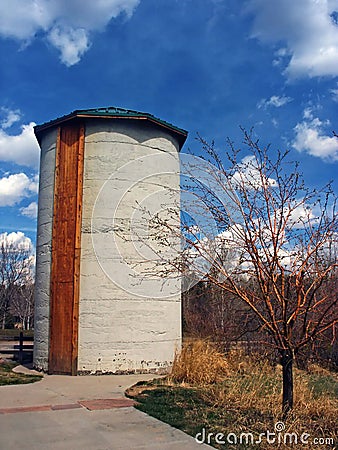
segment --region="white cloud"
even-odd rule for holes
[[[31,178],[29,184],[28,188],[30,192],[32,192],[33,196],[34,194],[38,194],[39,188],[39,175],[37,174]]]
[[[328,161],[338,161],[338,138],[334,136],[328,136],[325,132],[325,126],[329,124],[327,122],[323,122],[318,118],[313,118],[312,112],[308,109],[304,111],[304,117],[306,119],[302,122],[297,124],[294,129],[295,133],[295,138],[291,145],[299,152],[305,152],[313,156],[319,157]]]
[[[271,99],[263,99],[257,104],[258,108],[263,108],[265,109],[270,106],[278,108],[283,106],[293,100],[291,97],[283,96],[278,96],[274,95],[269,98]]]
[[[276,185],[276,180],[270,178],[266,178],[262,172],[259,168],[258,162],[255,157],[255,156],[251,155],[243,158],[238,166],[238,171],[234,173],[231,182],[235,188],[256,189],[260,189],[263,185],[263,183],[268,183],[265,185],[269,185],[273,186]]]
[[[191,225],[193,226],[189,226],[186,230],[186,232],[194,236],[198,235],[200,232],[200,227],[196,225]]]
[[[33,37],[40,30],[45,30],[52,21],[52,15],[51,15],[46,1],[22,0],[2,0],[0,6],[0,33],[4,36],[23,40],[27,40]]]
[[[21,117],[20,111],[18,110],[10,110],[6,108],[1,108],[1,112],[5,115],[1,122],[1,127],[2,129],[6,129],[10,128],[13,124],[19,121]]]
[[[293,202],[289,205],[284,207],[282,212],[281,210],[276,210],[276,216],[279,220],[282,214],[283,216],[283,220],[286,224],[286,228],[289,232],[296,229],[300,229],[305,228],[309,226],[309,224],[313,224],[319,219],[315,214],[315,205],[308,204],[304,202],[304,199],[298,199]]]
[[[208,273],[208,272],[217,259],[219,261],[215,264],[221,264],[225,272],[230,273],[239,268],[242,270],[246,269],[241,261],[244,251],[245,232],[242,225],[235,223],[226,230],[217,235],[212,238],[203,237],[203,238],[198,237],[195,241],[193,246],[185,251],[185,258],[190,270],[198,274]]]
[[[7,232],[3,233],[0,234],[0,245],[10,245],[20,250],[31,251],[32,251],[33,247],[31,239],[29,237],[25,236],[25,234],[19,231],[17,232],[12,232],[8,234]]]
[[[19,251],[26,252],[22,256],[24,257],[23,261],[21,258],[13,267],[14,270],[18,269],[20,270],[19,275],[20,277],[18,281],[21,279],[22,281],[27,280],[31,281],[34,277],[34,270],[36,257],[35,253],[35,249],[30,238],[26,236],[22,231],[8,233],[6,232],[0,234],[0,246],[4,246],[10,255],[13,251],[14,254]]]
[[[311,107],[307,107],[309,108],[305,108],[303,114],[303,118],[305,119],[312,120],[314,118],[313,113],[313,111]]]
[[[84,29],[62,29],[58,27],[54,27],[51,31],[48,36],[49,41],[59,50],[61,54],[60,58],[63,63],[68,67],[73,65],[79,62],[84,53],[88,50],[89,46],[89,42],[87,34]]]
[[[338,76],[338,27],[331,15],[338,7],[338,0],[281,0],[277,1],[265,0],[249,0],[248,11],[254,14],[254,20],[252,37],[259,39],[261,42],[280,46],[280,51],[276,54],[277,58],[273,65],[279,65],[283,62],[287,62],[285,73],[289,79],[305,77]]]
[[[24,173],[17,173],[19,174],[14,174],[0,178],[0,207],[9,206],[13,206],[21,202],[23,198],[27,198],[37,193],[37,178],[35,177],[31,179]]]
[[[40,149],[34,134],[34,129],[35,123],[31,122],[30,124],[21,126],[21,133],[18,135],[9,135],[4,129],[0,129],[0,161],[13,162],[16,164],[32,167],[38,167]]]
[[[0,34],[5,37],[13,38],[23,41],[28,42],[42,34],[61,52],[61,60],[67,67],[77,63],[90,45],[90,32],[103,30],[110,20],[123,13],[129,18],[141,0],[100,0],[83,2],[83,0],[59,0],[55,1],[45,0],[2,0],[0,4]]]
[[[313,205],[308,205],[301,202],[298,206],[294,207],[291,206],[291,210],[289,216],[289,227],[293,229],[298,228],[303,228],[309,225],[309,223],[313,223],[317,221],[317,217],[314,213],[314,209]]]
[[[20,211],[22,215],[28,217],[32,219],[36,219],[37,217],[38,210],[38,206],[37,202],[32,202],[26,207],[20,208]]]

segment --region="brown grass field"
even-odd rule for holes
[[[310,448],[333,449],[337,448],[338,378],[337,374],[315,365],[309,366],[307,371],[294,369],[294,389],[295,403],[293,411],[285,422],[281,422],[281,392],[282,380],[281,367],[271,365],[266,358],[256,355],[247,356],[241,351],[233,351],[225,356],[207,341],[196,340],[187,344],[180,354],[176,355],[172,370],[168,377],[139,387],[135,390],[130,390],[129,394],[138,400],[138,408],[194,436],[198,433],[205,433],[205,442],[219,449],[269,449],[273,448],[286,449],[306,449]],[[267,439],[267,431],[276,435],[269,435],[269,443]],[[203,434],[198,434],[199,439],[203,439]]]

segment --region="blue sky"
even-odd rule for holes
[[[97,1],[71,0],[1,0],[0,9],[0,233],[20,232],[35,241],[39,149],[33,134],[33,126],[68,113],[76,109],[106,106],[116,106],[148,112],[189,131],[189,137],[185,146],[198,155],[201,151],[195,139],[197,132],[207,139],[215,139],[218,148],[223,149],[227,135],[241,143],[240,125],[249,128],[253,125],[263,144],[271,143],[273,148],[290,149],[292,158],[300,161],[306,182],[311,186],[320,186],[332,179],[337,193],[338,139],[333,137],[332,130],[338,131],[338,0],[103,0]]]

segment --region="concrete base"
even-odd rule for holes
[[[27,385],[2,386],[0,398],[0,436],[1,448],[9,450],[25,449],[36,450],[108,450],[149,449],[188,450],[213,448],[206,445],[199,445],[192,437],[129,406],[121,407],[122,401],[126,401],[123,394],[126,388],[142,380],[150,380],[153,376],[140,375],[88,377],[53,376],[46,376],[39,382]],[[107,399],[100,403],[96,399]],[[4,412],[5,408],[12,411]]]

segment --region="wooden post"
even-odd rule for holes
[[[20,364],[24,363],[23,362],[23,357],[24,359],[23,352],[24,347],[23,343],[24,343],[23,333],[24,332],[20,331],[19,340],[19,355],[18,359]]]
[[[78,124],[65,125],[60,128],[57,141],[54,198],[54,206],[52,240],[51,286],[50,291],[50,329],[49,352],[49,365],[48,369],[50,374],[58,374],[77,375],[78,366],[78,331],[79,309],[81,237],[82,211],[83,172],[84,158],[84,125]]]

